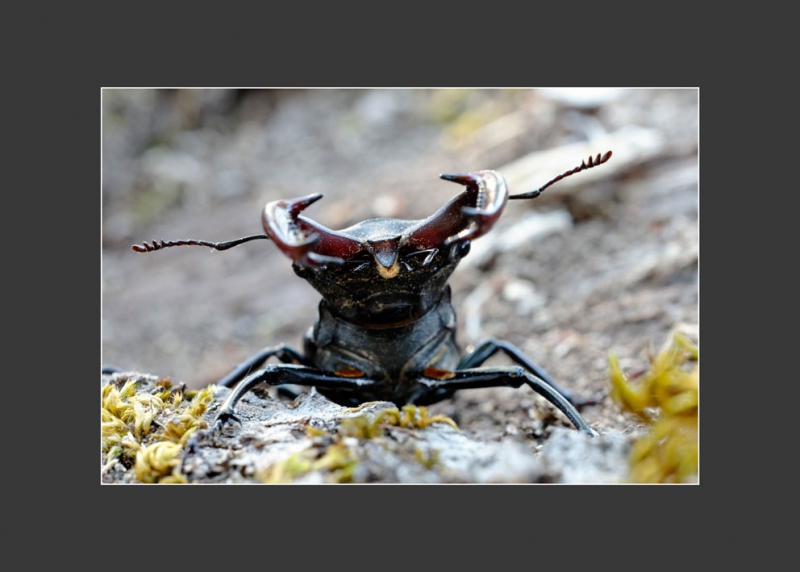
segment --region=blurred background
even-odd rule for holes
[[[583,413],[595,427],[623,427],[629,421],[606,400],[609,351],[618,354],[623,368],[644,369],[648,344],[656,350],[675,328],[698,330],[698,89],[560,89],[198,90],[104,89],[102,97],[102,364],[159,375],[197,388],[217,380],[260,348],[284,342],[301,350],[303,333],[314,321],[320,296],[291,270],[291,263],[270,241],[254,241],[220,253],[196,245],[137,255],[130,246],[143,241],[189,239],[224,241],[263,232],[259,218],[266,202],[321,192],[325,196],[304,213],[329,228],[340,229],[372,217],[425,218],[460,191],[460,187],[438,179],[439,174],[494,169],[506,176],[511,194],[531,190],[596,154],[614,150],[609,163],[559,182],[534,201],[510,201],[494,231],[478,240],[451,280],[463,347],[493,336],[514,342],[572,391],[601,400]],[[552,411],[531,391],[501,389],[467,391],[437,408],[463,425],[537,434]]]

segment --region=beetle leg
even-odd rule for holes
[[[588,424],[573,405],[558,391],[552,385],[521,367],[502,367],[480,368],[458,370],[447,376],[438,376],[437,378],[423,377],[418,382],[436,394],[447,395],[462,389],[494,387],[511,387],[518,388],[524,383],[541,395],[565,414],[580,432],[592,436],[598,435]]]
[[[313,365],[310,360],[290,346],[282,344],[272,348],[266,348],[255,354],[240,364],[229,374],[216,384],[226,387],[230,387],[234,385],[253,371],[260,367],[267,359],[273,356],[277,357],[282,363],[294,363],[309,366]],[[286,397],[293,399],[298,397],[300,393],[286,386],[278,386],[278,392]]]
[[[310,366],[312,365],[310,361],[291,346],[281,344],[271,348],[265,348],[252,356],[240,364],[229,374],[216,383],[225,387],[230,387],[234,385],[254,370],[261,366],[268,358],[274,356],[283,363],[292,363]]]
[[[488,359],[500,351],[504,352],[511,359],[519,365],[525,368],[539,378],[550,385],[560,393],[574,406],[579,409],[589,405],[597,405],[597,400],[575,398],[569,391],[562,388],[555,382],[548,372],[528,358],[519,348],[507,341],[490,338],[478,346],[469,354],[463,357],[457,366],[458,370],[473,368],[480,366]]]
[[[269,364],[264,368],[244,378],[231,392],[224,401],[217,415],[214,423],[215,427],[229,420],[235,420],[234,409],[236,404],[247,392],[260,383],[265,383],[276,386],[290,384],[328,389],[359,391],[375,382],[371,379],[363,377],[353,378],[344,377],[322,371],[308,366],[293,364]]]

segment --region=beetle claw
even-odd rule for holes
[[[476,181],[473,174],[469,173],[463,174],[440,174],[440,178],[446,180],[458,183],[467,186],[467,185],[476,184]]]
[[[242,424],[240,419],[231,411],[220,411],[214,421],[213,429],[216,430],[220,429],[226,425],[234,422],[240,425]]]
[[[309,206],[323,197],[322,193],[316,193],[308,196],[295,199],[291,201],[287,201],[288,205],[287,210],[292,217],[295,217]]]
[[[508,195],[506,184],[501,175],[494,171],[485,170],[473,172],[456,174],[441,174],[440,178],[461,184],[468,187],[433,215],[421,223],[410,235],[420,249],[451,245],[455,242],[470,240],[481,236],[490,230],[503,211]]]
[[[300,265],[312,267],[327,264],[340,264],[360,248],[358,242],[328,229],[321,225],[299,215],[308,206],[322,198],[321,193],[295,199],[276,201],[267,204],[262,214],[262,222],[267,235],[272,239],[283,253]]]

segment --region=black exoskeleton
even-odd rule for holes
[[[432,216],[423,220],[371,219],[339,231],[332,231],[299,214],[323,195],[267,203],[262,216],[265,233],[222,243],[194,240],[134,244],[133,251],[146,252],[179,245],[204,245],[221,251],[254,239],[271,239],[293,262],[293,269],[322,295],[318,319],[304,338],[304,354],[284,345],[259,351],[218,383],[233,388],[218,412],[217,424],[234,418],[235,405],[256,384],[313,386],[325,397],[345,406],[376,400],[425,405],[450,397],[459,389],[528,385],[562,411],[581,433],[596,434],[580,415],[569,395],[555,384],[547,372],[529,360],[518,348],[505,341],[489,340],[462,358],[455,339],[456,321],[447,280],[470,248],[470,241],[490,231],[509,199],[536,198],[543,190],[564,177],[606,162],[612,156],[610,151],[560,175],[534,191],[509,196],[504,178],[492,170],[440,177],[467,187]],[[502,367],[479,367],[491,356],[502,351],[518,365]],[[272,356],[282,363],[262,366]]]

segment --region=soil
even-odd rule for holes
[[[698,336],[698,91],[693,89],[574,91],[551,90],[104,90],[103,95],[102,364],[153,374],[198,388],[213,383],[260,348],[286,343],[300,349],[302,335],[315,319],[319,295],[293,273],[289,260],[268,241],[254,241],[220,253],[201,247],[182,247],[146,254],[133,253],[130,245],[144,241],[188,239],[223,241],[261,232],[260,212],[266,202],[320,192],[325,197],[308,209],[307,216],[334,230],[374,217],[417,219],[429,216],[460,189],[437,175],[494,168],[507,176],[511,194],[530,190],[595,154],[615,151],[609,163],[555,184],[534,201],[510,201],[494,230],[474,243],[473,250],[450,279],[464,350],[490,336],[513,342],[573,394],[598,401],[581,412],[593,428],[607,437],[641,431],[636,419],[624,413],[608,398],[608,355],[614,352],[626,372],[646,369],[648,349],[658,350],[676,329]],[[570,422],[531,390],[501,388],[464,391],[428,409],[452,418],[463,432],[484,442],[520,441],[536,452]],[[489,364],[510,363],[497,356]]]

